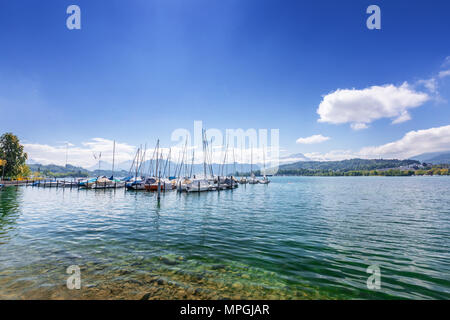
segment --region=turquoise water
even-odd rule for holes
[[[450,181],[449,177],[274,177],[270,185],[246,185],[234,190],[196,194],[164,193],[159,204],[154,193],[117,190],[96,190],[42,189],[30,187],[8,188],[0,192],[0,298],[37,298],[42,299],[91,298],[136,299],[144,295],[158,299],[198,298],[213,299],[227,298],[298,299],[450,299]],[[68,290],[65,285],[66,267],[77,264],[81,269],[82,290]],[[366,282],[369,275],[365,270],[372,265],[379,265],[381,272],[381,289],[369,291]]]

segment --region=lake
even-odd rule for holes
[[[118,190],[86,190],[27,187],[10,187],[0,191],[0,299],[310,299],[450,299],[450,177],[273,177],[270,185],[240,185],[238,189],[192,194],[165,192],[158,204],[155,193]],[[81,290],[69,290],[66,285],[68,266],[80,267]],[[368,267],[380,268],[380,289],[367,289]]]

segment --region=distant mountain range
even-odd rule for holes
[[[301,161],[310,161],[312,160],[304,155],[305,154],[299,153],[295,153],[297,154],[293,154],[286,156],[280,157],[280,163],[291,163]]]
[[[29,167],[32,172],[38,172],[46,176],[65,177],[76,177],[99,176],[110,176],[113,174],[111,169],[107,170],[88,170],[84,168],[74,166],[69,164],[66,166],[61,166],[52,164],[48,165],[44,165],[36,163],[32,163],[28,162]],[[121,170],[114,171],[114,176],[124,176],[129,172]]]
[[[423,162],[435,164],[450,164],[450,151],[447,151],[443,152],[426,153],[411,157],[411,159],[417,160]]]
[[[313,161],[301,153],[280,157],[280,162],[279,171],[306,170],[322,170],[341,171],[364,170],[376,170],[406,166],[414,164],[426,163],[437,164],[450,164],[450,151],[446,152],[426,153],[411,158],[410,160],[382,159],[353,159],[338,161]],[[88,168],[77,167],[72,165],[62,166],[52,164],[48,165],[38,164],[30,158],[27,163],[33,172],[39,171],[45,174],[53,174],[61,176],[67,175],[76,176],[99,176],[104,175],[108,176],[112,175],[112,164],[105,161],[101,161],[99,170],[97,164]],[[233,174],[237,171],[243,173],[248,173],[252,170],[255,171],[262,169],[262,165],[254,164],[253,167],[249,164],[227,164],[223,166],[223,169],[221,164],[213,163],[212,168],[214,175],[228,175]],[[114,172],[114,176],[122,176],[133,175],[136,171],[129,172],[132,165],[132,160],[116,164]],[[150,170],[152,162],[149,159],[142,164],[141,171],[144,176],[153,170]],[[203,164],[194,164],[192,170],[193,175],[202,175],[204,170]],[[175,175],[175,169],[178,168],[177,174],[179,175],[179,167],[175,162],[170,162],[170,175]],[[169,163],[162,162],[161,173],[163,174],[165,168],[165,175],[169,175]],[[185,174],[189,175],[191,171],[191,165],[187,164],[181,171],[181,175]],[[209,173],[209,166],[206,171]],[[152,164],[154,169],[155,163]]]

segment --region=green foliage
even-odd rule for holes
[[[20,176],[24,173],[25,168],[23,167],[27,159],[27,155],[24,151],[24,147],[20,143],[19,138],[11,133],[4,133],[0,138],[0,159],[6,160],[6,165],[2,168],[5,177],[16,178]]]
[[[420,165],[420,162],[415,160],[400,160],[394,159],[390,160],[380,159],[349,159],[351,160],[333,161],[302,161],[290,164],[281,165],[279,169],[282,170],[298,170],[305,169],[303,170],[338,171],[367,171],[391,168],[395,168],[403,166],[416,165]]]

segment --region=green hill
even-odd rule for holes
[[[391,159],[387,160],[383,159],[349,159],[351,160],[333,161],[302,161],[279,166],[279,172],[285,170],[313,170],[336,171],[344,172],[351,171],[358,171],[362,170],[365,171],[395,168],[417,164],[421,163],[416,160],[403,160]]]
[[[85,169],[81,167],[77,167],[69,164],[66,166],[61,166],[52,164],[48,165],[34,164],[29,164],[30,171],[39,173],[44,176],[49,177],[63,178],[66,177],[77,177],[100,176],[112,176],[112,170],[98,170],[90,171]],[[116,171],[114,173],[115,176],[126,176],[128,172],[122,170]]]

